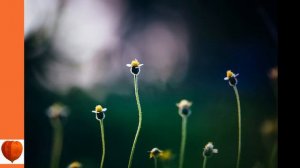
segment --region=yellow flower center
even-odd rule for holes
[[[234,73],[230,70],[228,70],[227,73],[227,77],[230,78],[234,76]]]
[[[97,105],[95,108],[95,111],[98,112],[102,112],[103,109],[101,105]]]
[[[69,166],[68,168],[80,168],[82,166],[79,162],[75,161],[76,162],[72,162]]]
[[[131,66],[133,67],[137,67],[141,64],[140,63],[137,59],[133,60],[132,59]]]

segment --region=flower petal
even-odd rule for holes
[[[95,117],[99,122],[101,120],[97,118],[97,113]]]

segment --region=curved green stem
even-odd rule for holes
[[[155,168],[157,168],[157,159],[158,158],[154,157],[154,162]]]
[[[100,120],[100,127],[101,131],[102,143],[102,156],[101,161],[100,168],[103,168],[105,155],[105,142],[104,131],[104,127],[103,120]]]
[[[53,168],[59,168],[60,159],[63,143],[63,127],[61,122],[60,119],[56,118],[51,120],[54,131],[53,145],[52,150],[51,164],[50,167]]]
[[[203,166],[203,168],[206,168],[207,158],[208,157],[204,157]]]
[[[182,137],[181,141],[180,156],[179,164],[179,168],[183,168],[184,158],[185,148],[186,138],[187,122],[187,117],[182,117],[182,132],[181,139]]]
[[[236,86],[233,86],[233,87],[235,94],[237,102],[238,114],[238,150],[237,159],[236,168],[239,168],[240,163],[241,147],[241,128],[242,130],[241,123],[241,111],[240,100],[238,90]]]
[[[130,168],[132,164],[132,161],[134,153],[137,140],[140,132],[142,121],[142,113],[139,97],[138,90],[137,77],[138,76],[134,75],[134,81],[135,95],[138,109],[139,115],[139,121],[137,130],[134,141],[132,147],[130,156],[128,166],[128,168]]]

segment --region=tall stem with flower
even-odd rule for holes
[[[241,111],[240,100],[239,93],[237,87],[236,87],[238,82],[237,77],[240,74],[235,74],[230,70],[228,70],[224,79],[229,81],[229,85],[234,88],[233,89],[236,97],[237,104],[238,120],[238,148],[237,157],[236,168],[239,168],[240,163],[241,151],[241,132],[242,127],[241,122]]]
[[[203,155],[204,159],[203,164],[203,168],[206,168],[208,158],[212,156],[213,155],[218,153],[218,149],[215,149],[213,144],[211,143],[213,142],[209,142],[206,146],[205,144],[205,147],[203,151]]]
[[[68,111],[66,106],[65,106],[60,103],[54,103],[52,106],[51,105],[47,111],[47,114],[50,119],[52,127],[53,127],[53,133],[54,135],[53,140],[52,153],[50,167],[53,168],[58,168],[60,163],[60,159],[63,145],[63,125],[60,118],[65,117],[68,115]]]
[[[138,75],[140,71],[140,67],[144,64],[140,64],[140,62],[136,59],[134,60],[132,60],[131,64],[127,64],[126,66],[130,67],[131,73],[133,74],[134,78],[134,87],[136,100],[137,104],[139,120],[138,125],[137,131],[135,136],[134,141],[132,146],[130,155],[128,164],[128,168],[130,168],[132,164],[133,156],[135,151],[135,147],[138,139],[141,128],[142,122],[142,112],[141,107],[138,90]]]
[[[158,157],[160,157],[163,153],[163,151],[157,148],[153,148],[150,152],[149,150],[150,155],[150,159],[153,158],[154,160],[154,168],[157,168],[158,165],[157,164]]]
[[[181,137],[180,155],[179,162],[179,168],[183,168],[184,161],[184,157],[186,141],[187,127],[188,117],[190,116],[191,112],[190,108],[192,104],[192,103],[184,99],[180,101],[181,102],[176,104],[179,110],[179,114],[182,118],[182,122]]]
[[[104,108],[100,105],[98,105],[94,108],[96,109],[91,112],[96,113],[96,119],[99,121],[100,125],[101,135],[102,141],[101,139],[102,143],[102,155],[100,163],[100,168],[103,168],[105,156],[105,144],[104,123],[103,124],[105,117],[105,113],[107,110],[107,108]]]

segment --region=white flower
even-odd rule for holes
[[[131,61],[131,64],[126,64],[126,66],[131,68],[131,73],[134,75],[138,75],[140,71],[140,67],[144,65],[143,64],[139,64],[141,63],[136,59],[135,59]]]
[[[96,113],[96,119],[100,121],[101,119],[102,121],[105,117],[105,113],[107,110],[107,108],[104,108],[100,105],[98,105],[94,108],[96,109],[91,112]]]
[[[229,69],[226,73],[226,78],[225,76],[224,80],[228,80],[229,81],[229,85],[232,86],[236,86],[238,82],[237,77],[239,74],[235,74],[230,70]]]
[[[162,152],[161,150],[157,148],[153,148],[150,152],[150,158],[158,157]]]
[[[68,110],[68,108],[62,104],[60,103],[55,103],[49,107],[47,111],[47,114],[49,118],[56,118],[63,117],[67,117],[69,113]]]
[[[203,156],[206,157],[211,157],[213,154],[217,154],[218,153],[218,149],[214,149],[214,146],[212,142],[208,142],[208,144],[206,144],[203,152]]]
[[[190,115],[191,113],[190,106],[191,108],[192,102],[189,101],[185,99],[184,99],[182,100],[178,103],[175,105],[178,107],[179,111],[179,115],[183,117],[186,117]]]

